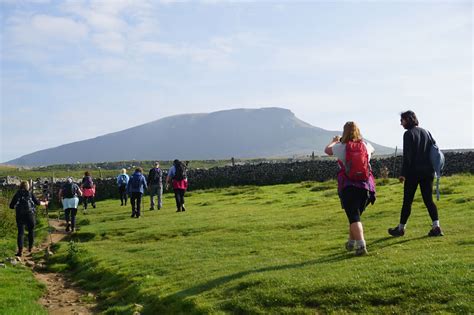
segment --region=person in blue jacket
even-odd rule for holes
[[[136,168],[134,173],[129,180],[127,186],[127,193],[129,194],[132,208],[132,213],[131,217],[139,218],[141,213],[141,203],[142,197],[144,193],[148,188],[146,179],[143,173],[142,175],[143,171],[141,167]]]
[[[126,169],[124,167],[121,171],[121,172],[122,173],[117,176],[117,186],[118,186],[121,203],[121,206],[127,205],[127,199],[128,201],[127,194],[127,185],[129,181],[129,177],[126,173]]]

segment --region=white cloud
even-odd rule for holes
[[[125,39],[122,34],[115,32],[108,32],[106,33],[99,33],[92,35],[92,39],[96,46],[105,51],[113,53],[124,53],[126,49],[126,43]]]
[[[45,43],[50,44],[57,44],[62,42],[73,43],[86,39],[89,31],[85,25],[70,18],[53,16],[40,14],[36,15],[20,14],[7,19],[5,32],[9,42],[16,46],[40,46]]]

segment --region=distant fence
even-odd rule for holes
[[[189,190],[248,185],[269,185],[291,183],[306,181],[324,181],[335,178],[338,171],[338,166],[335,159],[326,159],[322,160],[316,160],[286,163],[269,163],[249,164],[210,168],[212,169],[192,169],[188,171],[189,185]],[[458,152],[445,152],[446,163],[443,176],[461,173],[474,173],[474,151]],[[375,177],[379,178],[385,172],[391,178],[399,176],[402,160],[401,156],[394,157],[374,158],[371,162],[372,169]],[[112,198],[118,198],[118,190],[115,177],[103,179],[95,178],[96,190],[96,199],[100,200]],[[41,178],[32,182],[37,187],[41,187],[51,195],[53,201],[57,201],[57,193],[65,181],[65,178]],[[16,189],[20,182],[17,178],[9,177],[0,180],[0,189]],[[77,183],[81,179],[76,179]]]

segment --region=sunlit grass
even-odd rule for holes
[[[61,271],[69,263],[77,281],[83,286],[99,293],[101,307],[108,313],[133,313],[134,303],[143,304],[145,314],[172,313],[252,313],[299,314],[360,312],[365,313],[473,313],[474,308],[471,298],[473,294],[473,248],[472,219],[474,182],[471,174],[442,178],[441,199],[438,203],[441,223],[446,236],[441,238],[427,238],[431,223],[418,191],[405,236],[401,238],[388,237],[387,228],[397,224],[402,200],[402,186],[395,180],[387,180],[378,190],[377,202],[364,213],[363,219],[369,255],[365,257],[355,257],[343,249],[347,235],[347,221],[336,194],[335,181],[320,183],[307,182],[295,184],[255,187],[251,186],[195,191],[186,199],[187,212],[176,214],[172,195],[166,195],[163,211],[145,211],[141,219],[130,219],[130,208],[120,207],[117,200],[98,202],[98,208],[85,215],[79,214],[80,231],[72,238],[78,251],[72,254],[67,243],[63,244],[51,267]],[[145,210],[150,205],[145,198]]]

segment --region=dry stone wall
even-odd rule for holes
[[[217,167],[209,169],[192,169],[188,171],[189,185],[189,190],[246,185],[267,185],[291,183],[306,181],[324,181],[335,178],[338,171],[338,166],[335,159],[322,159],[320,160],[306,161],[287,163],[271,163],[249,164],[221,167]],[[460,173],[474,173],[474,150],[460,153],[450,152],[445,153],[446,163],[443,175],[447,176]],[[370,161],[375,178],[386,177],[399,177],[402,161],[402,156],[384,158],[376,158]],[[105,179],[95,178],[97,200],[113,198],[118,198],[118,190],[115,177]],[[51,179],[38,179],[39,182],[49,181],[52,188],[53,200],[57,200],[57,192],[66,180],[55,178],[51,184]],[[17,186],[11,184],[3,186],[13,188]],[[77,183],[82,179],[75,179]],[[10,177],[10,182],[14,181]],[[166,177],[166,171],[163,176]]]

